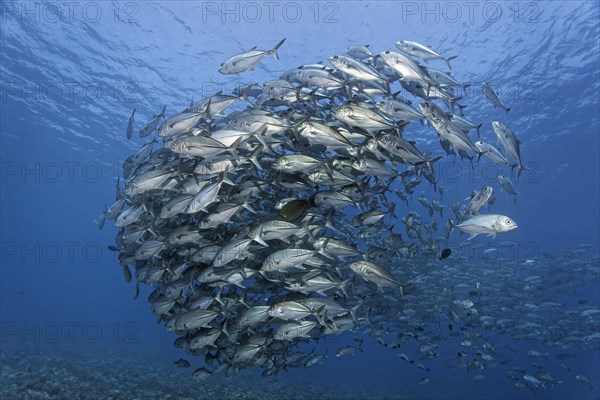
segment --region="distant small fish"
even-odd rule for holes
[[[583,384],[589,386],[591,391],[593,390],[593,388],[594,384],[590,381],[590,379],[585,376],[581,375],[576,375],[576,379]]]
[[[496,248],[490,248],[485,250],[481,253],[486,257],[489,258],[496,257],[494,256],[498,253],[498,249]]]
[[[182,359],[181,358],[173,363],[179,368],[186,368],[190,367],[191,363],[184,359]]]
[[[484,95],[494,107],[502,108],[507,113],[512,109],[506,106],[499,97],[495,90],[491,87],[489,83],[483,82],[481,85],[482,90]]]
[[[197,369],[192,373],[192,378],[199,381],[202,381],[206,379],[213,373],[204,367],[202,367]]]
[[[537,350],[530,350],[528,353],[529,358],[530,357],[539,358],[548,358],[548,353],[543,353]]]
[[[414,360],[411,360],[406,354],[402,353],[401,352],[398,356],[403,360],[408,363],[413,364],[414,362]]]
[[[126,135],[127,139],[131,139],[133,135],[134,125],[135,121],[134,117],[136,110],[137,109],[134,109],[128,121],[127,129],[126,131]]]
[[[102,230],[105,224],[106,219],[108,211],[107,208],[106,203],[105,205],[105,210],[103,211],[98,219],[97,224],[99,229]]]
[[[355,45],[350,47],[349,47],[346,53],[350,55],[352,57],[359,60],[363,60],[368,59],[373,57],[373,55],[370,49],[369,50],[369,45]]]
[[[336,357],[340,358],[341,357],[345,357],[352,356],[356,350],[363,352],[362,347],[360,343],[358,347],[348,345],[339,349],[336,353]]]
[[[418,368],[423,370],[427,372],[429,371],[429,368],[427,367],[423,364],[417,364],[416,367],[418,367]]]
[[[517,193],[510,178],[507,177],[503,175],[499,175],[497,179],[500,184],[505,191],[509,194],[513,196],[514,196],[514,201],[516,205],[516,199]]]
[[[443,260],[447,258],[451,255],[451,250],[450,248],[447,248],[443,249],[441,254],[439,258],[439,260]]]

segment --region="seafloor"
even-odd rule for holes
[[[165,363],[163,357],[126,352],[116,349],[87,349],[16,347],[3,346],[0,356],[0,400],[58,399],[65,400],[78,399],[93,400],[108,399],[139,400],[158,399],[162,400],[213,399],[283,399],[287,400],[300,399],[304,400],[317,399],[401,399],[405,396],[378,395],[359,386],[347,387],[300,378],[292,378],[285,374],[275,377],[261,378],[258,369],[252,373],[237,373],[230,378],[215,376],[201,382],[194,381],[190,376],[192,369],[181,370]]]

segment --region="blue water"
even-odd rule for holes
[[[499,192],[493,210],[512,216],[520,228],[494,241],[514,241],[521,250],[512,256],[517,261],[572,250],[584,242],[592,245],[588,258],[598,254],[599,234],[600,7],[596,1],[482,2],[213,2],[167,1],[150,3],[101,1],[76,3],[1,2],[1,79],[1,236],[2,246],[1,291],[2,347],[59,346],[67,348],[102,346],[128,348],[164,359],[166,369],[183,354],[172,346],[173,337],[157,324],[144,299],[150,290],[145,288],[137,301],[133,301],[133,284],[125,284],[114,254],[106,250],[118,231],[110,223],[101,231],[94,223],[106,204],[112,204],[120,163],[145,141],[138,138],[127,140],[124,133],[131,110],[137,108],[136,119],[140,125],[167,104],[168,115],[217,91],[230,92],[242,84],[266,81],[302,64],[322,61],[354,44],[369,44],[376,52],[392,48],[395,41],[406,39],[428,44],[443,54],[458,56],[452,63],[453,74],[461,81],[474,83],[468,94],[466,116],[485,123],[481,135],[492,142],[491,120],[505,120],[523,141],[522,156],[530,168],[514,183],[519,193],[517,202]],[[278,379],[306,378],[334,385],[360,385],[373,393],[402,394],[414,398],[533,398],[504,376],[503,366],[487,373],[484,382],[473,382],[473,375],[434,360],[427,375],[400,362],[395,352],[381,347],[374,340],[365,342],[364,351],[348,358],[329,357],[325,363],[309,370],[290,370]],[[564,383],[537,393],[537,398],[599,398],[600,373],[597,350],[579,352]],[[448,191],[444,204],[462,200],[473,190],[495,180],[496,169],[479,166],[473,172],[468,165],[448,159],[438,166],[438,175]],[[288,39],[279,51],[280,63],[268,58],[254,70],[237,76],[221,76],[216,69],[229,56],[251,47],[268,48],[284,37]],[[485,101],[477,84],[489,80],[512,109],[508,116]],[[583,289],[589,305],[599,307],[597,283]],[[324,344],[330,354],[353,340],[351,334]],[[422,129],[421,143],[439,146],[432,130]],[[595,383],[593,391],[573,378],[583,373]],[[560,375],[559,361],[551,360],[546,369]],[[426,211],[415,201],[412,206],[423,215]],[[424,375],[431,379],[428,385],[418,385]],[[189,371],[172,369],[171,373],[186,375]],[[515,342],[527,352],[531,345]],[[575,303],[580,297],[557,300]],[[268,380],[257,380],[256,385],[269,385]],[[522,366],[532,361],[521,355]],[[429,62],[442,70],[443,62]]]

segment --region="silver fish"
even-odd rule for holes
[[[504,110],[508,113],[511,109],[504,104],[490,84],[484,81],[481,85],[482,90],[484,95],[494,107],[500,108]]]
[[[277,51],[281,45],[285,42],[285,38],[276,44],[274,48],[270,50],[256,50],[256,47],[244,52],[231,57],[221,64],[218,71],[223,74],[238,74],[245,71],[253,70],[255,66],[267,56],[272,55],[276,60],[280,60]]]
[[[452,224],[453,228],[470,234],[468,241],[480,234],[486,234],[494,239],[497,233],[503,233],[511,231],[517,228],[519,226],[510,218],[502,215],[492,214],[479,214],[471,217],[467,220],[458,224]]]
[[[456,56],[444,57],[437,53],[429,47],[425,45],[412,41],[400,40],[395,43],[396,47],[403,52],[410,55],[420,58],[425,61],[434,60],[441,60],[445,61],[449,69],[451,68],[449,61],[450,61],[456,58]]]
[[[144,137],[149,135],[154,132],[157,128],[160,121],[164,116],[165,115],[166,105],[162,109],[161,113],[154,115],[150,121],[140,130],[140,137]]]
[[[136,110],[137,109],[134,109],[128,121],[128,123],[126,131],[126,135],[127,139],[131,139],[133,137],[133,133],[135,121],[134,117]]]
[[[520,176],[521,172],[527,168],[523,164],[521,158],[521,154],[520,149],[521,143],[514,133],[507,126],[500,122],[494,121],[492,124],[493,129],[499,141],[505,149],[506,153],[518,162],[518,171],[517,175]]]

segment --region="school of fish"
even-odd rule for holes
[[[489,122],[501,149],[478,138],[481,125],[465,118],[462,94],[468,88],[447,72],[422,65],[420,61],[441,61],[449,67],[452,59],[416,42],[398,41],[393,48],[374,54],[369,46],[354,46],[329,58],[330,67],[320,63],[299,66],[268,82],[240,87],[232,93],[217,93],[169,116],[166,105],[139,130],[139,137],[155,136],[123,162],[123,185],[117,181],[116,200],[100,217],[100,227],[110,218],[119,231],[110,249],[116,252],[127,283],[136,278],[136,299],[142,283],[152,287],[148,300],[153,314],[176,336],[175,346],[204,361],[191,375],[200,381],[215,373],[229,374],[246,367],[260,367],[266,377],[292,367],[310,367],[322,362],[326,355],[303,351],[300,346],[348,331],[367,333],[392,350],[414,341],[423,360],[437,356],[443,341],[436,326],[445,325],[447,334],[464,338],[458,364],[479,372],[507,359],[479,333],[491,329],[506,331],[523,322],[514,315],[552,310],[553,318],[572,319],[557,303],[534,304],[523,300],[546,279],[540,274],[515,279],[511,263],[501,264],[482,277],[480,267],[454,264],[441,270],[439,261],[449,256],[448,240],[454,229],[474,236],[503,234],[517,228],[517,223],[505,215],[479,212],[494,205],[494,187],[488,186],[474,190],[463,204],[441,205],[444,190],[434,171],[441,154],[479,162],[482,156],[506,171],[498,179],[498,186],[516,199],[517,193],[509,176],[527,169],[521,157],[521,143],[507,122]],[[249,72],[270,56],[277,60],[282,40],[270,50],[252,49],[229,58],[217,68],[223,75]],[[511,378],[528,391],[559,382],[554,377],[518,369],[511,371]],[[410,130],[415,124],[428,126],[439,136],[440,146],[425,147]],[[482,85],[483,94],[493,106],[510,111],[487,82]],[[531,316],[528,333],[550,336],[542,317]],[[440,197],[412,196],[419,185],[429,185]],[[443,229],[435,220],[446,208],[454,214]],[[342,347],[335,356],[345,357],[362,348],[362,338],[359,345]],[[134,109],[126,126],[126,138],[133,138],[136,122]],[[599,320],[597,310],[590,309],[590,327]],[[581,342],[597,347],[587,330]],[[180,358],[175,364],[185,369],[191,362]],[[402,352],[399,357],[412,365],[414,360]],[[569,330],[569,323],[561,323],[556,329]],[[422,205],[430,219],[418,214]],[[428,370],[420,361],[417,367]]]

